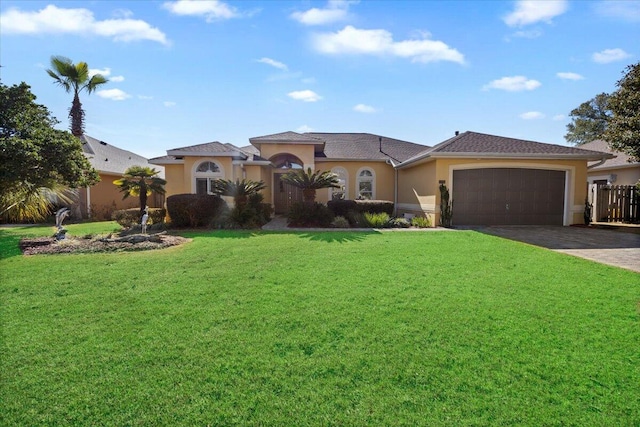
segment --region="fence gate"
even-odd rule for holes
[[[640,195],[636,186],[630,185],[617,185],[593,184],[590,189],[591,202],[593,203],[594,220],[598,222],[615,222],[640,223]]]

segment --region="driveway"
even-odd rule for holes
[[[547,248],[555,251],[580,257],[605,264],[640,272],[640,234],[636,234],[617,231],[576,227],[544,226],[488,226],[486,227],[473,227],[476,231]]]

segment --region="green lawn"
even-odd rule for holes
[[[513,425],[640,426],[640,274],[473,232],[389,232],[279,233],[228,231],[189,233],[192,243],[162,251],[22,257],[17,248],[19,234],[52,234],[52,228],[0,229],[1,367],[0,425],[147,425],[363,426],[368,425]],[[114,223],[68,226],[70,235],[113,229]]]

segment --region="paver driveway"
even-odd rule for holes
[[[640,234],[627,233],[618,231],[577,227],[543,226],[488,226],[486,227],[473,227],[477,231],[543,247],[556,251],[580,257],[602,263],[640,272]]]

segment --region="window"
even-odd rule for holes
[[[280,169],[302,169],[303,167],[302,161],[295,156],[290,154],[282,154],[275,156],[270,159],[275,168]]]
[[[340,188],[330,188],[330,199],[348,199],[348,172],[344,168],[340,167],[336,167],[331,170],[331,172],[337,175]]]
[[[359,171],[357,178],[357,190],[359,199],[366,199],[370,200],[375,198],[375,175],[371,169],[366,168]]]
[[[212,194],[213,183],[216,179],[224,177],[221,167],[213,161],[205,161],[200,163],[196,166],[194,174],[195,178],[195,194]]]

